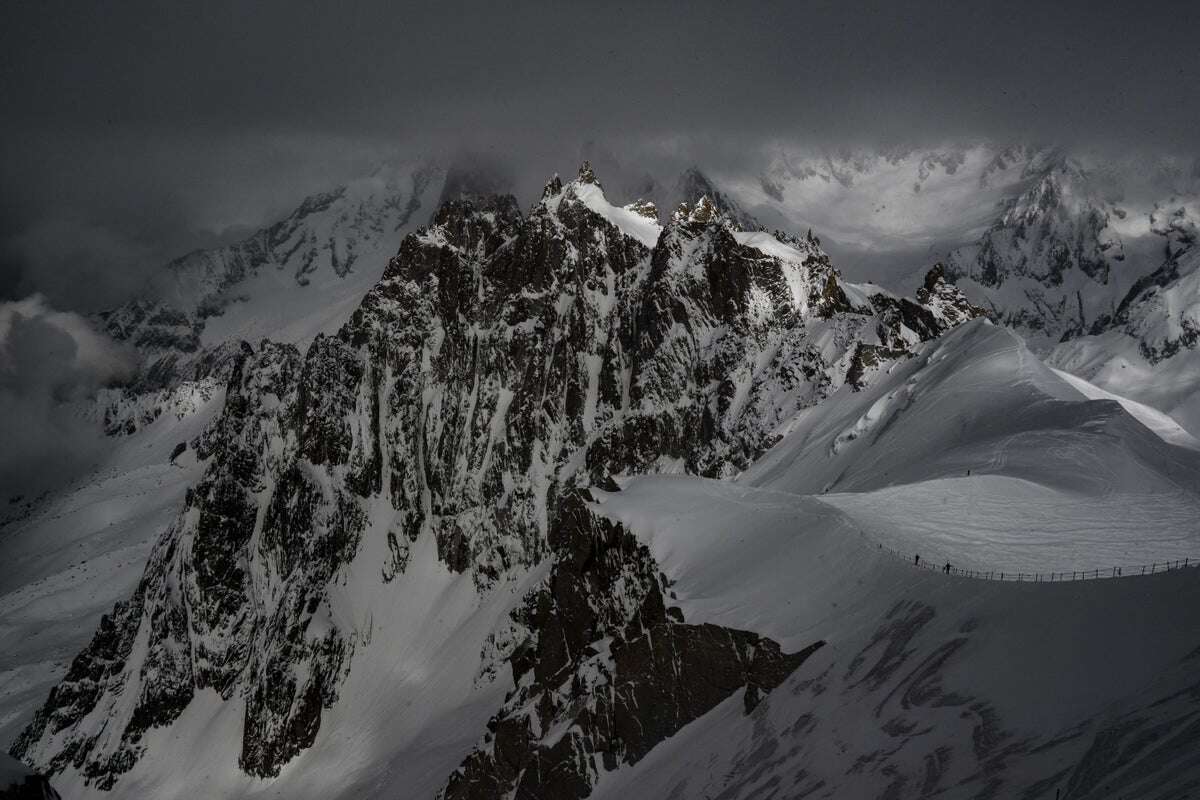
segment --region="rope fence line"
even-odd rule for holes
[[[968,570],[945,564],[930,562],[914,553],[904,553],[877,543],[880,550],[907,561],[910,565],[921,569],[980,580],[1023,582],[1063,582],[1140,576],[1184,569],[1194,569],[1200,567],[1200,559],[1187,558],[1135,565],[1124,565],[1086,570],[1071,570],[1044,572],[1032,572],[989,570]]]

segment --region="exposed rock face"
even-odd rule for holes
[[[672,198],[676,204],[683,203],[693,206],[699,203],[702,198],[707,198],[738,229],[744,231],[761,231],[762,227],[754,217],[743,209],[733,198],[719,190],[708,177],[695,167],[691,167],[681,174],[674,187]]]
[[[947,272],[953,279],[972,278],[992,302],[992,314],[1001,322],[1015,328],[1035,331],[1058,340],[1086,333],[1100,314],[1112,314],[1110,280],[1125,258],[1123,241],[1110,224],[1110,205],[1090,191],[1088,175],[1069,159],[1051,158],[1032,179],[1029,189],[1009,202],[1003,213],[975,245],[956,250],[948,257]]]
[[[928,272],[922,285],[916,293],[916,300],[879,293],[871,295],[871,302],[877,313],[874,340],[861,340],[855,348],[845,382],[855,389],[864,389],[878,369],[896,358],[904,356],[915,342],[932,340],[949,328],[973,318],[986,315],[986,310],[972,305],[955,285],[946,282],[943,265],[938,263]]]
[[[239,767],[255,776],[271,776],[313,742],[364,637],[332,612],[332,589],[358,554],[369,520],[386,521],[371,530],[386,538],[386,559],[354,574],[403,581],[413,542],[431,535],[441,561],[485,592],[509,572],[540,563],[554,549],[563,555],[583,540],[550,527],[564,491],[616,474],[671,469],[713,476],[733,475],[775,442],[779,425],[850,380],[861,385],[885,362],[974,312],[938,278],[927,282],[924,301],[872,298],[842,280],[815,240],[740,231],[706,198],[676,214],[649,248],[648,218],[607,204],[590,169],[566,186],[555,177],[525,218],[512,198],[462,195],[443,204],[428,227],[406,237],[381,278],[336,336],[318,336],[304,354],[289,344],[240,345],[232,359],[223,414],[194,445],[207,470],[156,547],[134,596],[115,607],[13,750],[51,773],[70,766],[99,787],[109,787],[145,753],[144,731],[174,721],[200,688],[246,699]],[[752,634],[667,621],[652,564],[621,556],[631,582],[623,598],[590,595],[589,604],[617,604],[590,623],[580,648],[623,630],[621,641],[602,657],[571,646],[554,656],[549,641],[519,674],[535,674],[542,697],[577,670],[586,684],[603,669],[631,687],[605,701],[609,721],[626,720],[639,696],[673,708],[638,740],[625,728],[595,729],[591,746],[638,758],[657,740],[741,687],[752,697],[776,684],[798,661]],[[661,661],[671,650],[690,666],[685,680],[663,675]],[[704,659],[720,659],[719,672],[693,671]],[[873,347],[871,368],[856,366],[865,347]],[[553,608],[536,625],[553,626]],[[556,603],[584,601],[550,593]]]
[[[600,772],[636,762],[663,740],[741,689],[747,714],[824,642],[786,655],[775,642],[752,633],[715,626],[685,624],[678,608],[666,609],[664,580],[648,551],[626,528],[593,514],[587,505],[594,497],[585,490],[567,495],[550,534],[554,565],[543,586],[531,594],[517,617],[528,626],[528,637],[509,658],[516,687],[499,713],[488,722],[488,733],[450,779],[441,796],[447,800],[471,800],[511,796],[517,798],[587,798]]]

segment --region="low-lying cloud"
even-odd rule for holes
[[[584,141],[601,140],[625,161],[675,159],[717,169],[754,162],[770,140],[803,142],[814,147],[921,146],[967,139],[1105,145],[1117,151],[1195,149],[1200,128],[1200,61],[1195,56],[1200,4],[1177,0],[1137,6],[1117,2],[896,3],[838,2],[734,4],[713,2],[610,4],[452,2],[418,5],[369,0],[362,3],[212,2],[185,8],[144,0],[116,5],[53,1],[11,4],[0,32],[0,138],[0,301],[42,290],[58,308],[95,309],[129,293],[151,270],[182,251],[223,241],[272,219],[298,198],[358,174],[383,155],[418,156],[464,148],[510,158],[530,183],[567,168]]]
[[[135,366],[132,356],[89,324],[87,320],[78,314],[53,310],[41,296],[37,295],[0,305],[0,504],[67,483],[89,467],[103,451],[105,443],[97,421],[84,416],[80,402],[102,387],[129,378]]]

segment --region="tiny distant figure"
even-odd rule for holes
[[[944,570],[946,574],[950,574],[951,566],[949,562],[948,561],[945,565]]]
[[[967,476],[970,476],[971,472],[971,471],[969,468],[967,471]]]
[[[916,554],[914,558],[914,565],[918,565],[919,567],[919,562],[920,558],[919,554]]]

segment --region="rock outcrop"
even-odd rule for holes
[[[451,777],[441,796],[445,800],[484,800],[500,797],[558,799],[587,797],[601,772],[637,762],[661,741],[741,690],[745,713],[751,713],[762,699],[825,643],[818,641],[798,653],[784,654],[777,643],[750,632],[710,625],[688,625],[678,607],[667,607],[668,585],[646,547],[622,526],[597,515],[588,507],[594,496],[585,489],[566,496],[550,533],[553,563],[550,575],[514,616],[528,634],[508,659],[516,687],[498,714],[490,720],[481,742]]]

